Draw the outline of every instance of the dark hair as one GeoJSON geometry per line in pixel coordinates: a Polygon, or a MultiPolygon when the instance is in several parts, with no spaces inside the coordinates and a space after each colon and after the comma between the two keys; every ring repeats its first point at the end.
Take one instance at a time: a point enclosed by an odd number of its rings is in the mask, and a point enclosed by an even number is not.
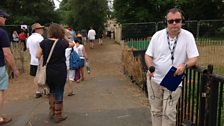
{"type": "Polygon", "coordinates": [[[74,43],[84,44],[82,42],[82,38],[81,37],[77,37],[74,41],[76,42],[74,43]]]}
{"type": "Polygon", "coordinates": [[[166,14],[165,19],[167,18],[168,13],[174,13],[179,12],[181,15],[182,20],[184,20],[183,11],[181,9],[177,8],[172,8],[168,10],[166,14]]]}
{"type": "Polygon", "coordinates": [[[49,26],[48,31],[48,36],[49,38],[53,38],[64,39],[65,33],[64,28],[60,25],[56,23],[53,23],[49,26]]]}

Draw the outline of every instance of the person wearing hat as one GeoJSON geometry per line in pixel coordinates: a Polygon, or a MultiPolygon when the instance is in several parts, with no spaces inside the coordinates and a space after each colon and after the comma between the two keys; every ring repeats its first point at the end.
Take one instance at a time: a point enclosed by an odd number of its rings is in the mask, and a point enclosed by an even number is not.
{"type": "MultiPolygon", "coordinates": [[[[0,62],[0,112],[3,107],[4,99],[5,101],[4,96],[5,95],[4,93],[7,88],[8,90],[8,76],[7,71],[5,65],[5,60],[8,65],[9,65],[13,72],[15,77],[17,77],[19,76],[19,72],[15,64],[15,61],[10,49],[10,41],[8,37],[8,35],[6,31],[0,27],[0,62]]],[[[9,16],[5,11],[1,10],[0,11],[0,26],[4,26],[5,24],[5,22],[9,16]]],[[[11,118],[7,118],[2,116],[0,116],[0,125],[6,124],[12,120],[11,118]]]]}
{"type": "MultiPolygon", "coordinates": [[[[43,32],[44,27],[45,26],[43,26],[38,23],[34,23],[32,26],[32,35],[28,37],[27,42],[27,47],[29,51],[31,57],[30,64],[30,75],[34,77],[36,76],[37,69],[39,64],[38,59],[36,58],[38,47],[39,49],[39,43],[44,39],[42,35],[44,31],[43,32]]],[[[35,84],[36,86],[35,98],[39,98],[42,97],[41,89],[43,89],[37,85],[39,84],[35,84]]]]}

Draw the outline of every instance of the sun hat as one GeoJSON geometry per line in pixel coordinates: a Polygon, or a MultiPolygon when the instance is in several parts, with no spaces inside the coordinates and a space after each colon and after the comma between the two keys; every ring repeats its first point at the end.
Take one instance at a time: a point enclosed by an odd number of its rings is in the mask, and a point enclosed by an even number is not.
{"type": "Polygon", "coordinates": [[[32,26],[32,30],[43,28],[45,27],[43,26],[38,23],[34,23],[32,26]]]}

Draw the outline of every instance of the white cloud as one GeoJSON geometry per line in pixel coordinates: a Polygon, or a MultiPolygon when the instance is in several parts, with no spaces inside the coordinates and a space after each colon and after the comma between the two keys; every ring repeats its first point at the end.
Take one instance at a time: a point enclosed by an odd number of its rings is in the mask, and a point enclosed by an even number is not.
{"type": "Polygon", "coordinates": [[[60,5],[61,0],[54,0],[55,6],[57,10],[59,7],[59,3],[60,5]]]}

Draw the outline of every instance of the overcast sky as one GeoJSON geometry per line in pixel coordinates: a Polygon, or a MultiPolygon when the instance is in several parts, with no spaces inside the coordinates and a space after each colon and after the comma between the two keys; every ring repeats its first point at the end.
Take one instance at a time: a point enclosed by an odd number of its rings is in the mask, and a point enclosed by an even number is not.
{"type": "Polygon", "coordinates": [[[56,9],[60,7],[59,6],[60,2],[58,2],[62,0],[54,0],[54,1],[56,8],[56,9]]]}
{"type": "MultiPolygon", "coordinates": [[[[59,5],[62,0],[54,0],[54,2],[57,10],[59,7],[59,5]]],[[[113,5],[112,5],[114,0],[107,0],[108,2],[109,7],[112,9],[113,5]]]]}

